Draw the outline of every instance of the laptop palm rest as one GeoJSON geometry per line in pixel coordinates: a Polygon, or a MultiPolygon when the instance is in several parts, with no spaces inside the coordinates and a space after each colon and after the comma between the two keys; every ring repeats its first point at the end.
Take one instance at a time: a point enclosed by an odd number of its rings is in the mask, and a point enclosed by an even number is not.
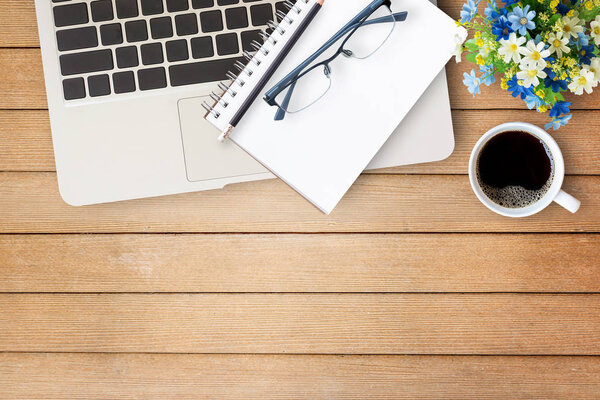
{"type": "Polygon", "coordinates": [[[204,99],[210,102],[210,98],[204,97],[195,97],[178,100],[178,108],[186,169],[187,179],[192,182],[207,180],[241,176],[267,172],[267,170],[232,142],[228,141],[220,144],[217,140],[219,133],[216,128],[204,119],[204,109],[201,104],[204,99]]]}

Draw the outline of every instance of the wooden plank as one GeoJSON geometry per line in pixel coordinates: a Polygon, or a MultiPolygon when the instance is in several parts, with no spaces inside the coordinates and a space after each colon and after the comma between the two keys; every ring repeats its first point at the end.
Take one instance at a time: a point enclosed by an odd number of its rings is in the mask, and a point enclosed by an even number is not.
{"type": "Polygon", "coordinates": [[[55,171],[54,155],[48,114],[47,110],[21,110],[17,111],[0,110],[0,170],[5,171],[55,171]]]}
{"type": "Polygon", "coordinates": [[[41,61],[41,55],[39,49],[0,49],[0,73],[3,77],[0,80],[0,109],[47,109],[47,104],[43,73],[41,61]]]}
{"type": "MultiPolygon", "coordinates": [[[[47,104],[41,62],[41,57],[39,49],[0,49],[0,72],[4,77],[0,82],[0,109],[47,109],[47,104]]],[[[451,60],[447,66],[451,105],[455,109],[526,109],[525,103],[519,99],[515,99],[507,92],[500,89],[499,85],[494,85],[482,88],[482,93],[473,98],[462,83],[463,73],[471,70],[475,66],[466,62],[458,64],[451,60]]],[[[567,100],[573,102],[572,109],[600,109],[600,90],[596,90],[592,95],[578,96],[566,95],[567,100]]],[[[531,111],[532,115],[536,111],[531,111]]],[[[548,119],[546,114],[544,119],[548,119]]]]}
{"type": "MultiPolygon", "coordinates": [[[[50,129],[47,110],[0,110],[0,171],[55,171],[50,129]]],[[[456,144],[454,154],[445,161],[377,170],[375,173],[466,174],[471,149],[482,134],[494,126],[507,121],[524,121],[543,126],[547,117],[538,113],[522,110],[453,110],[453,116],[456,144]]],[[[575,111],[573,120],[558,132],[552,133],[563,150],[568,174],[591,175],[600,173],[600,136],[596,134],[600,129],[600,111],[575,111]]]]}
{"type": "Polygon", "coordinates": [[[35,11],[34,0],[0,0],[0,47],[39,47],[39,39],[38,35],[35,11]]]}
{"type": "Polygon", "coordinates": [[[537,355],[600,355],[600,294],[286,294],[0,294],[0,351],[23,352],[155,352],[178,353],[270,353],[349,354],[438,354],[537,355]]]}
{"type": "Polygon", "coordinates": [[[229,186],[223,189],[164,197],[82,207],[70,207],[59,197],[55,173],[0,173],[0,228],[2,233],[32,233],[199,232],[439,232],[600,232],[600,217],[599,176],[566,176],[564,188],[582,201],[583,205],[578,213],[571,214],[557,205],[551,205],[538,215],[523,219],[511,219],[494,214],[482,205],[472,192],[467,176],[415,175],[372,175],[360,177],[331,215],[326,216],[281,181],[271,180],[229,186]]]}
{"type": "Polygon", "coordinates": [[[543,235],[515,234],[418,235],[411,234],[363,235],[132,235],[0,235],[0,292],[315,292],[600,292],[600,235],[547,234],[543,235]]]}
{"type": "Polygon", "coordinates": [[[402,356],[192,355],[156,354],[1,354],[0,362],[0,397],[27,400],[43,398],[78,399],[105,399],[109,398],[134,399],[276,399],[430,399],[434,398],[453,399],[596,399],[600,389],[600,359],[596,357],[402,356]]]}

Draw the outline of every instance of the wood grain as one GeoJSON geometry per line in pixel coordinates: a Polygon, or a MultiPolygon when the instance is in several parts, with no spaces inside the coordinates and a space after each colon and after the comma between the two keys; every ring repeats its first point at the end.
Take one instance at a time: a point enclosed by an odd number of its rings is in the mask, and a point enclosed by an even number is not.
{"type": "Polygon", "coordinates": [[[179,353],[270,353],[351,354],[422,354],[557,355],[600,355],[600,294],[547,295],[543,294],[161,294],[0,294],[0,351],[65,352],[156,352],[179,353]]]}
{"type": "MultiPolygon", "coordinates": [[[[54,171],[55,169],[48,115],[47,111],[41,110],[18,111],[14,110],[0,110],[0,171],[54,171]]],[[[481,135],[494,126],[507,121],[524,121],[543,126],[547,121],[547,116],[527,110],[453,110],[453,117],[456,145],[454,152],[448,159],[440,162],[421,164],[377,170],[376,173],[460,174],[466,174],[470,152],[481,135]]],[[[558,132],[552,132],[563,152],[568,174],[591,175],[600,175],[600,135],[596,134],[600,129],[600,111],[575,111],[572,121],[558,132]]]]}
{"type": "Polygon", "coordinates": [[[480,235],[417,234],[355,235],[124,235],[0,235],[0,292],[509,292],[600,292],[600,235],[550,234],[546,235],[508,234],[480,235]]]}
{"type": "Polygon", "coordinates": [[[272,399],[423,399],[541,399],[596,399],[600,389],[600,357],[508,357],[490,356],[482,357],[460,356],[309,356],[263,355],[87,354],[1,354],[0,359],[0,398],[30,400],[43,398],[78,399],[229,399],[259,400],[272,399]]]}
{"type": "Polygon", "coordinates": [[[583,205],[578,213],[572,215],[557,205],[551,205],[538,215],[524,219],[510,219],[495,214],[483,206],[472,192],[467,176],[413,175],[371,175],[360,177],[331,215],[327,217],[278,179],[229,186],[224,189],[157,198],[81,207],[69,206],[59,197],[55,173],[0,173],[0,230],[4,233],[34,233],[193,232],[600,232],[600,198],[597,194],[600,176],[571,176],[566,178],[564,188],[582,201],[583,205]]]}
{"type": "MultiPolygon", "coordinates": [[[[0,72],[4,78],[0,82],[0,109],[47,109],[47,105],[40,53],[39,49],[12,49],[0,49],[0,72]]],[[[447,65],[448,83],[452,108],[457,109],[526,109],[525,103],[521,100],[512,98],[510,94],[500,89],[499,84],[483,88],[481,93],[474,99],[464,86],[462,82],[462,74],[472,69],[473,65],[465,62],[458,64],[451,60],[447,65]]],[[[600,109],[600,90],[596,90],[593,94],[579,97],[574,102],[572,109],[600,109]]],[[[567,94],[566,98],[572,101],[574,97],[567,94]]]]}

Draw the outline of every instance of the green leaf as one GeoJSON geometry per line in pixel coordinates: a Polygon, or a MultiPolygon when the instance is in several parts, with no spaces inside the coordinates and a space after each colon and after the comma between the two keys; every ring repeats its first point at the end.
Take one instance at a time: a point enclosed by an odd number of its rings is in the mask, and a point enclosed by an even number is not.
{"type": "Polygon", "coordinates": [[[558,101],[563,101],[565,100],[561,93],[554,93],[555,100],[558,101]]]}
{"type": "Polygon", "coordinates": [[[478,51],[479,48],[475,42],[476,39],[472,38],[465,42],[465,46],[468,50],[472,52],[474,51],[478,51]]]}
{"type": "Polygon", "coordinates": [[[468,62],[476,64],[476,59],[477,53],[473,52],[468,54],[467,54],[465,58],[468,62]]]}
{"type": "Polygon", "coordinates": [[[563,16],[559,13],[555,14],[549,19],[548,25],[554,25],[554,24],[558,19],[562,17],[563,16]]]}

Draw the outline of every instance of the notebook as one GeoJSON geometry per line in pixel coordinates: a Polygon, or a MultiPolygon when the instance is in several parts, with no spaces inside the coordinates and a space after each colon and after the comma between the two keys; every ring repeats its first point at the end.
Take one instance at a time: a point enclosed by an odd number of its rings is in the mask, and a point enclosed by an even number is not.
{"type": "MultiPolygon", "coordinates": [[[[455,36],[464,29],[456,26],[452,19],[426,0],[392,0],[392,11],[408,11],[407,20],[397,24],[390,38],[380,50],[368,59],[358,60],[341,58],[332,62],[332,86],[324,99],[306,111],[287,115],[283,121],[273,121],[275,109],[258,98],[230,137],[234,142],[322,211],[329,214],[443,67],[455,49],[455,36]]],[[[328,0],[323,8],[267,85],[269,88],[315,51],[345,24],[371,2],[371,0],[328,0]]],[[[222,99],[228,105],[216,104],[215,111],[206,118],[221,130],[225,127],[234,113],[241,96],[230,98],[226,92],[222,99]]],[[[277,42],[267,41],[265,45],[270,56],[275,56],[278,48],[293,31],[295,25],[282,21],[283,33],[275,29],[273,36],[277,42]]],[[[260,77],[260,65],[255,65],[251,76],[246,70],[240,74],[248,88],[260,77]]],[[[302,0],[295,3],[305,11],[312,6],[314,0],[302,0]]],[[[263,58],[263,65],[268,64],[268,58],[263,58]]]]}

